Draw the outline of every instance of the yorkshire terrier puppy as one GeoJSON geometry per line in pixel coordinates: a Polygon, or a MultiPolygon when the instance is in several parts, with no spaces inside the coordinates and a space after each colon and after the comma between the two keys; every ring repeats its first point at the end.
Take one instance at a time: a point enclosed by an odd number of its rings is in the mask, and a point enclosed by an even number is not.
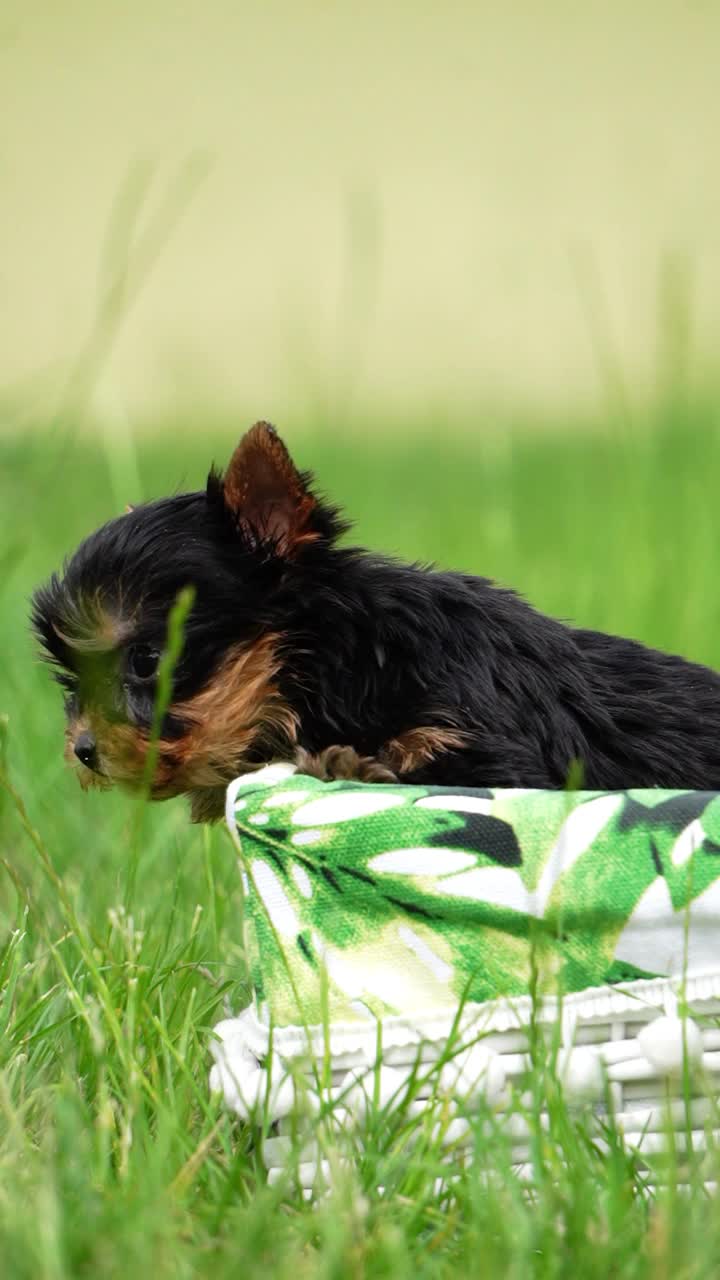
{"type": "Polygon", "coordinates": [[[172,604],[188,583],[196,590],[174,679],[172,702],[162,723],[151,793],[156,800],[188,793],[194,821],[212,820],[222,815],[225,786],[235,775],[269,761],[289,758],[317,776],[453,785],[562,788],[576,761],[588,788],[665,787],[720,788],[720,677],[708,669],[613,636],[570,627],[536,612],[521,598],[483,578],[408,565],[337,543],[349,525],[311,489],[311,475],[298,471],[273,427],[260,422],[242,438],[223,475],[212,469],[205,490],[149,502],[104,525],[86,539],[65,566],[34,597],[33,626],[66,694],[68,760],[75,762],[85,785],[141,784],[150,743],[157,670],[172,604]]]}

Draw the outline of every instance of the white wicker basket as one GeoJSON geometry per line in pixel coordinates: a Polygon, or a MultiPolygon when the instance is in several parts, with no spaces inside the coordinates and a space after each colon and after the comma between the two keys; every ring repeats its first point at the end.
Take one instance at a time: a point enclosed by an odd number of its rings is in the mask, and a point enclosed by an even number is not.
{"type": "MultiPolygon", "coordinates": [[[[616,1132],[652,1181],[663,1177],[663,1160],[690,1173],[701,1167],[714,1180],[720,1123],[720,947],[716,946],[720,893],[717,853],[720,796],[713,793],[580,793],[498,792],[485,794],[421,793],[412,788],[335,788],[293,776],[292,766],[275,766],[230,785],[226,816],[247,888],[271,925],[256,953],[254,1006],[217,1026],[210,1083],[241,1118],[259,1124],[269,1176],[277,1180],[291,1165],[305,1191],[326,1185],[333,1131],[360,1131],[368,1115],[443,1116],[442,1135],[454,1162],[478,1142],[478,1124],[502,1128],[515,1170],[530,1178],[532,1138],[552,1121],[539,1081],[560,1081],[563,1100],[595,1124],[597,1144],[616,1132]],[[542,918],[547,902],[594,859],[602,896],[639,868],[642,874],[617,914],[605,912],[603,964],[613,956],[629,966],[629,978],[607,984],[572,991],[562,999],[524,995],[492,999],[459,1005],[458,987],[435,981],[439,955],[451,955],[441,936],[427,933],[434,950],[400,921],[387,946],[372,919],[368,928],[379,946],[356,952],[354,969],[337,963],[347,955],[331,938],[327,949],[317,931],[347,910],[362,920],[363,900],[327,897],[324,921],[311,913],[315,892],[306,866],[321,886],[326,848],[335,848],[337,874],[405,868],[406,882],[426,884],[425,906],[468,900],[468,880],[481,881],[488,901],[542,918]],[[483,838],[515,821],[520,845],[536,867],[534,889],[500,855],[494,870],[483,864],[446,882],[444,868],[474,860],[463,830],[461,854],[429,843],[414,848],[417,819],[440,811],[491,816],[483,838]],[[367,859],[347,835],[358,814],[387,808],[389,798],[400,826],[391,833],[400,848],[377,856],[373,834],[367,859]],[[290,1025],[303,1007],[326,1019],[326,1025],[290,1025]],[[290,988],[281,986],[270,1025],[272,980],[290,973],[290,988]],[[395,999],[379,1010],[361,997],[366,987],[376,1001],[393,987],[395,999]],[[404,985],[396,979],[421,969],[423,978],[404,985]],[[314,946],[313,964],[299,942],[307,936],[314,946]],[[298,972],[309,1005],[296,1002],[298,972]],[[409,934],[410,944],[399,951],[392,940],[409,934]],[[316,848],[316,863],[295,863],[316,848]],[[643,970],[669,976],[642,977],[643,970]]],[[[468,937],[484,940],[484,925],[468,915],[468,937]]],[[[490,916],[501,947],[503,925],[490,916]]]]}
{"type": "Polygon", "coordinates": [[[431,1105],[441,1092],[450,1103],[452,1119],[442,1134],[456,1161],[471,1133],[467,1118],[477,1100],[490,1108],[510,1139],[512,1164],[520,1177],[530,1179],[529,1144],[532,1127],[522,1112],[530,1100],[534,1059],[530,1044],[541,1032],[558,1078],[567,1101],[598,1121],[598,1140],[610,1112],[627,1146],[658,1177],[657,1158],[672,1152],[680,1161],[713,1149],[720,1130],[720,1109],[715,1098],[720,1080],[720,974],[688,980],[680,1013],[676,982],[650,981],[568,997],[561,1006],[550,1000],[533,1007],[527,998],[465,1009],[455,1025],[446,1017],[412,1022],[388,1018],[371,1033],[351,1027],[268,1029],[251,1009],[216,1026],[210,1087],[223,1092],[227,1105],[244,1119],[263,1119],[266,1133],[263,1153],[271,1182],[284,1175],[295,1146],[291,1132],[306,1145],[295,1173],[305,1190],[324,1188],[330,1172],[322,1147],[312,1141],[322,1096],[331,1127],[358,1126],[370,1105],[381,1109],[406,1106],[412,1115],[431,1105]]]}

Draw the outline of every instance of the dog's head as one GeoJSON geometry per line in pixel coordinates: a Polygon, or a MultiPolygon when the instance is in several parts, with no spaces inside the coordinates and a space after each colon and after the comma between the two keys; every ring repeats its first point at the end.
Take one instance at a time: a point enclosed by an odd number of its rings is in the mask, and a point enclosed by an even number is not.
{"type": "Polygon", "coordinates": [[[280,693],[277,679],[282,663],[283,609],[311,563],[326,553],[344,527],[335,510],[322,503],[310,489],[310,476],[297,470],[278,435],[268,424],[258,423],[242,438],[224,473],[211,470],[205,490],[140,505],[91,534],[63,567],[34,596],[31,622],[66,696],[66,756],[77,768],[82,785],[140,785],[146,778],[160,657],[165,646],[169,613],[183,587],[192,586],[195,598],[185,624],[183,647],[173,673],[173,698],[162,721],[150,791],[156,800],[191,792],[195,817],[209,814],[227,782],[243,767],[293,743],[296,730],[295,715],[280,693]]]}

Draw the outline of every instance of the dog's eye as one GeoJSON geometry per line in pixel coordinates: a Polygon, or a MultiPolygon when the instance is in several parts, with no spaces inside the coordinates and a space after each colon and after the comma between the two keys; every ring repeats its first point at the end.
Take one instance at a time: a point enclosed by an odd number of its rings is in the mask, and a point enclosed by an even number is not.
{"type": "Polygon", "coordinates": [[[129,674],[137,680],[144,681],[150,680],[155,676],[160,656],[159,651],[148,645],[138,644],[130,647],[127,657],[127,669],[129,674]]]}

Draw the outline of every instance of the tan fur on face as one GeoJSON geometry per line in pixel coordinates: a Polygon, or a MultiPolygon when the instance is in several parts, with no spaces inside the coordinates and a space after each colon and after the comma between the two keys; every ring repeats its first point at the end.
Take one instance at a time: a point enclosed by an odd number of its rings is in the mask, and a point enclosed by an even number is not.
{"type": "Polygon", "coordinates": [[[192,699],[173,708],[175,714],[191,723],[191,730],[178,742],[168,743],[168,748],[180,761],[181,791],[222,785],[236,775],[248,751],[262,735],[264,745],[276,744],[279,750],[293,746],[297,737],[297,717],[283,701],[274,682],[281,665],[278,655],[279,636],[269,635],[262,638],[251,647],[232,653],[215,674],[211,683],[192,699]]]}
{"type": "Polygon", "coordinates": [[[396,773],[400,774],[412,772],[444,752],[462,748],[465,741],[465,735],[458,731],[427,726],[409,730],[386,743],[379,754],[381,760],[385,763],[396,773]]]}
{"type": "MultiPolygon", "coordinates": [[[[262,736],[263,744],[294,744],[297,734],[296,716],[282,701],[274,681],[280,666],[277,636],[269,635],[250,646],[232,651],[214,674],[210,683],[191,699],[171,706],[172,712],[189,726],[180,738],[159,740],[151,794],[157,800],[193,791],[223,788],[242,768],[247,752],[262,736]]],[[[83,730],[91,732],[96,740],[101,776],[80,766],[80,780],[85,786],[115,783],[136,786],[142,784],[150,744],[148,732],[126,723],[110,723],[99,711],[91,710],[68,726],[66,756],[71,761],[74,742],[83,730]]]]}
{"type": "Polygon", "coordinates": [[[79,653],[109,653],[120,647],[127,639],[132,629],[132,623],[116,614],[108,612],[99,595],[85,599],[74,607],[74,615],[69,618],[70,627],[65,631],[53,623],[53,629],[58,637],[71,649],[79,653]]]}

